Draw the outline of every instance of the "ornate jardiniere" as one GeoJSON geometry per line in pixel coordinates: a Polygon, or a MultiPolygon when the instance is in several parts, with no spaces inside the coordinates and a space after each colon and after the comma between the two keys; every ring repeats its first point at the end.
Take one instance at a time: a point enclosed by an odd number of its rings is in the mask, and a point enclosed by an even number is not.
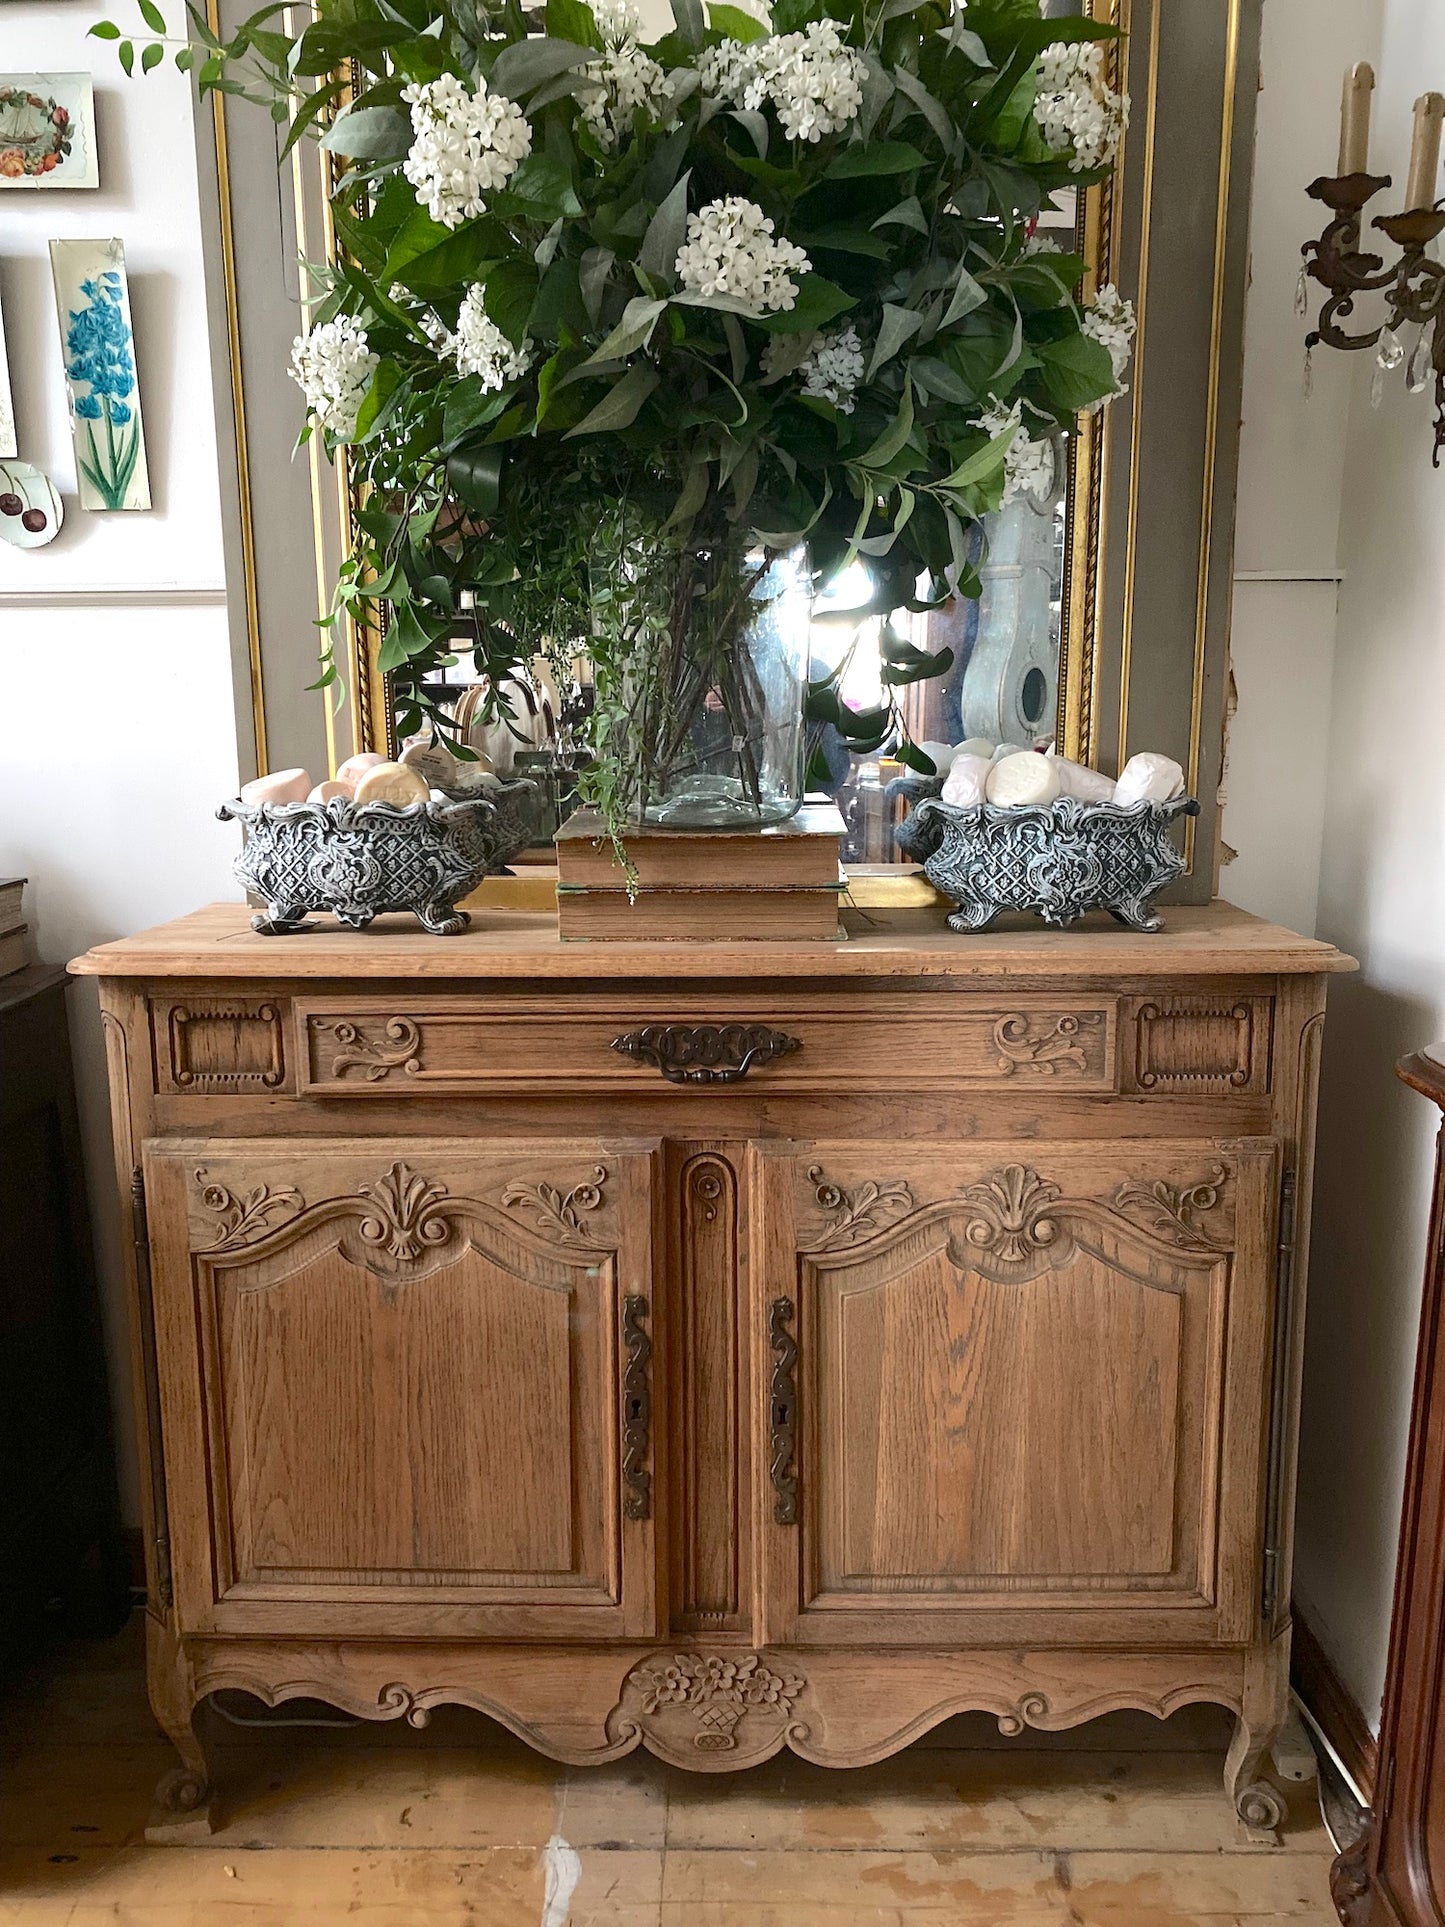
{"type": "Polygon", "coordinates": [[[241,821],[247,837],[233,868],[237,881],[263,899],[267,909],[253,918],[253,927],[262,934],[287,935],[308,929],[307,912],[326,909],[351,928],[365,928],[379,913],[410,910],[435,935],[454,935],[466,928],[471,918],[455,908],[456,899],[471,890],[497,861],[504,831],[493,802],[485,797],[465,801],[427,802],[400,807],[383,802],[356,804],[343,798],[324,803],[250,805],[236,798],[217,809],[219,819],[241,821]]]}
{"type": "Polygon", "coordinates": [[[1105,909],[1120,922],[1140,931],[1158,931],[1164,924],[1153,903],[1159,892],[1183,873],[1186,860],[1170,839],[1170,828],[1180,817],[1198,815],[1199,804],[1192,797],[1122,806],[1061,798],[1047,805],[1004,807],[987,804],[963,807],[925,796],[904,824],[897,839],[905,854],[921,862],[929,880],[958,906],[947,921],[957,931],[980,931],[1004,911],[1034,911],[1051,924],[1066,926],[1093,909],[1105,909]]]}

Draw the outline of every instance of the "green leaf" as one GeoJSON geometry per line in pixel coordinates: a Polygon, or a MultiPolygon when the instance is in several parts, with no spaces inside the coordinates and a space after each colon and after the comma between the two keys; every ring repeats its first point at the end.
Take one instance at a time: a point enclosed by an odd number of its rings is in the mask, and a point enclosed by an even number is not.
{"type": "Polygon", "coordinates": [[[578,375],[598,363],[613,360],[623,360],[637,349],[645,347],[653,332],[658,318],[669,305],[666,298],[652,299],[634,297],[628,303],[621,320],[602,343],[573,374],[578,375]]]}
{"type": "MultiPolygon", "coordinates": [[[[724,0],[709,0],[707,11],[711,25],[728,38],[746,44],[768,36],[768,27],[754,15],[739,7],[724,3],[724,0]]],[[[922,0],[916,0],[916,4],[922,4],[922,0]]]]}
{"type": "Polygon", "coordinates": [[[505,195],[528,210],[539,212],[549,220],[562,216],[570,218],[581,214],[582,210],[570,177],[565,168],[549,153],[534,151],[523,160],[507,183],[505,195]]]}
{"type": "Polygon", "coordinates": [[[101,21],[91,26],[88,32],[88,37],[93,37],[106,41],[118,41],[121,36],[121,28],[109,21],[101,21]]]}
{"type": "Polygon", "coordinates": [[[956,467],[938,486],[948,489],[959,489],[987,480],[1002,470],[1007,452],[1015,438],[1016,430],[1010,429],[991,439],[956,467]]]}
{"type": "Polygon", "coordinates": [[[591,325],[596,327],[608,278],[616,257],[611,249],[592,247],[584,251],[579,261],[579,282],[583,300],[591,325]]]}
{"type": "Polygon", "coordinates": [[[841,223],[794,237],[811,255],[817,250],[839,252],[885,261],[891,258],[892,250],[888,242],[855,225],[841,223]]]}
{"type": "Polygon", "coordinates": [[[1041,367],[1043,384],[1051,401],[1063,411],[1074,412],[1112,392],[1115,386],[1111,358],[1102,344],[1081,333],[1074,333],[1054,342],[1034,343],[1034,349],[1041,367]]]}
{"type": "Polygon", "coordinates": [[[945,41],[951,50],[959,52],[976,66],[984,70],[990,70],[993,64],[987,48],[981,37],[963,24],[964,17],[962,9],[956,9],[948,26],[939,30],[939,37],[945,41]]]}
{"type": "Polygon", "coordinates": [[[141,63],[143,72],[150,72],[164,59],[164,49],[159,43],[152,43],[144,49],[141,63]]]}
{"type": "Polygon", "coordinates": [[[626,428],[634,421],[643,404],[660,383],[660,374],[651,366],[637,366],[627,371],[599,402],[564,438],[626,428]]]}
{"type": "Polygon", "coordinates": [[[683,487],[661,532],[664,537],[684,529],[691,523],[707,498],[709,483],[709,463],[705,456],[695,455],[691,461],[683,487]]]}
{"type": "Polygon", "coordinates": [[[987,294],[961,261],[953,293],[939,325],[945,329],[986,303],[987,294]]]}
{"type": "Polygon", "coordinates": [[[355,430],[351,438],[353,443],[362,443],[389,411],[389,405],[402,383],[403,378],[395,363],[384,358],[378,365],[358,410],[355,430]]]}
{"type": "Polygon", "coordinates": [[[516,101],[563,73],[582,67],[596,55],[593,47],[546,35],[516,41],[503,47],[496,57],[488,85],[490,91],[516,101]]]}
{"type": "Polygon", "coordinates": [[[909,196],[873,221],[871,225],[875,230],[888,225],[904,226],[926,236],[930,233],[929,223],[917,196],[909,196]]]}
{"type": "Polygon", "coordinates": [[[154,4],[154,0],[138,0],[139,10],[143,19],[152,32],[159,35],[165,35],[167,31],[166,22],[158,7],[154,4]]]}
{"type": "Polygon", "coordinates": [[[484,517],[494,514],[500,498],[500,484],[503,450],[497,446],[486,445],[469,451],[456,451],[448,458],[446,466],[448,482],[453,492],[465,507],[484,517]]]}
{"type": "Polygon", "coordinates": [[[133,76],[134,66],[134,45],[129,39],[121,42],[117,52],[122,68],[128,77],[133,76]]]}
{"type": "Polygon", "coordinates": [[[897,413],[893,421],[876,439],[866,452],[854,458],[861,469],[874,470],[884,467],[902,450],[913,429],[914,417],[911,383],[906,380],[897,413]]]}
{"type": "Polygon", "coordinates": [[[687,199],[690,174],[689,170],[682,174],[650,220],[637,257],[638,266],[671,286],[676,282],[676,258],[684,240],[687,218],[687,199]]]}
{"type": "Polygon", "coordinates": [[[479,376],[469,376],[448,387],[443,413],[442,442],[444,448],[449,449],[473,431],[494,421],[505,409],[505,396],[503,392],[483,390],[479,376]]]}
{"type": "Polygon", "coordinates": [[[529,260],[511,260],[498,261],[482,281],[484,310],[514,345],[520,345],[526,334],[528,321],[537,296],[539,283],[534,264],[529,260]]]}
{"type": "MultiPolygon", "coordinates": [[[[954,122],[942,103],[907,69],[897,65],[892,72],[897,88],[923,117],[939,140],[946,154],[952,152],[957,132],[954,122]]],[[[895,125],[906,116],[895,112],[891,124],[895,125]]]]}
{"type": "Polygon", "coordinates": [[[792,310],[750,317],[756,325],[773,334],[794,334],[818,328],[856,305],[856,300],[823,276],[808,273],[798,282],[799,294],[792,310]]]}
{"type": "Polygon", "coordinates": [[[903,173],[927,164],[926,157],[915,147],[908,143],[884,140],[869,142],[844,148],[825,171],[824,179],[838,180],[903,173]]]}
{"type": "Polygon", "coordinates": [[[884,302],[878,334],[865,378],[871,383],[878,371],[923,325],[924,317],[920,312],[884,302]]]}
{"type": "MultiPolygon", "coordinates": [[[[175,57],[175,67],[182,72],[190,72],[195,58],[195,49],[189,44],[177,50],[175,57]]],[[[284,153],[280,158],[284,158],[284,153]]]]}
{"type": "Polygon", "coordinates": [[[701,49],[704,40],[705,24],[701,0],[670,0],[671,7],[678,34],[684,45],[693,50],[701,49]]]}
{"type": "Polygon", "coordinates": [[[376,106],[349,110],[341,115],[321,139],[322,148],[349,158],[373,160],[398,158],[409,150],[412,139],[411,116],[395,107],[376,106]]]}
{"type": "Polygon", "coordinates": [[[976,406],[979,400],[978,396],[951,367],[937,357],[919,356],[910,359],[908,366],[916,386],[931,398],[941,400],[956,406],[976,406]]]}
{"type": "Polygon", "coordinates": [[[740,108],[731,110],[730,117],[742,126],[752,141],[758,158],[766,160],[769,144],[769,130],[767,120],[761,112],[753,109],[740,108]]]}
{"type": "Polygon", "coordinates": [[[602,38],[591,9],[583,0],[546,0],[545,25],[548,36],[598,49],[602,47],[602,38]]]}

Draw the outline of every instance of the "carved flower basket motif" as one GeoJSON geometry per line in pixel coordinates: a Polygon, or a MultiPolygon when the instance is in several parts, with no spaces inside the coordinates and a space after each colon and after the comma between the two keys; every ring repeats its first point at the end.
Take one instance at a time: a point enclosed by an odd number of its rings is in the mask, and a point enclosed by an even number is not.
{"type": "Polygon", "coordinates": [[[383,912],[410,911],[434,935],[455,935],[467,927],[471,918],[455,908],[455,900],[469,891],[503,858],[504,838],[512,831],[488,797],[459,801],[418,803],[403,807],[377,802],[358,805],[345,799],[314,803],[248,805],[237,798],[219,807],[218,818],[242,822],[247,837],[233,868],[238,882],[265,901],[266,911],[253,917],[253,927],[262,934],[285,935],[314,927],[306,921],[309,911],[330,911],[344,924],[360,930],[383,912]]]}
{"type": "Polygon", "coordinates": [[[921,863],[930,881],[957,906],[947,921],[954,930],[979,931],[1005,911],[1031,911],[1055,926],[1069,925],[1091,910],[1102,909],[1130,928],[1153,932],[1165,922],[1153,907],[1156,895],[1185,871],[1185,860],[1170,838],[1171,827],[1180,817],[1198,815],[1199,803],[1191,797],[1125,806],[1063,797],[1050,804],[1006,808],[987,804],[961,807],[929,795],[916,805],[897,836],[904,853],[921,863]]]}

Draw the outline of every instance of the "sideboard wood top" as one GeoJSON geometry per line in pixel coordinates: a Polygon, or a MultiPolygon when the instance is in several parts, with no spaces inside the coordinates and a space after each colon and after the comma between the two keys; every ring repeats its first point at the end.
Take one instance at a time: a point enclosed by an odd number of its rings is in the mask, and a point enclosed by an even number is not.
{"type": "Polygon", "coordinates": [[[554,915],[490,909],[476,912],[472,929],[451,939],[431,936],[405,915],[382,917],[366,932],[347,931],[324,920],[313,932],[285,938],[257,936],[244,903],[215,903],[173,922],[94,948],[69,966],[76,975],[170,979],[596,979],[652,978],[1051,977],[1110,978],[1145,975],[1313,974],[1351,970],[1355,962],[1334,948],[1217,901],[1209,905],[1165,907],[1166,929],[1153,935],[1135,933],[1099,919],[1063,932],[1032,921],[970,935],[951,933],[938,910],[844,911],[847,942],[561,943],[554,915]]]}

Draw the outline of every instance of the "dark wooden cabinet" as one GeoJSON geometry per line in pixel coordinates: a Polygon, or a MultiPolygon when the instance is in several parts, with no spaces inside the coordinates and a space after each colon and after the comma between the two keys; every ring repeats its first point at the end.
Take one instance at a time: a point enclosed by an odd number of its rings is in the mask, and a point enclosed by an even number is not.
{"type": "Polygon", "coordinates": [[[1282,1810],[1258,1769],[1284,1712],[1301,1270],[1325,975],[1346,959],[1223,906],[1173,912],[1160,936],[1031,928],[961,938],[923,917],[879,918],[847,943],[559,944],[554,920],[522,915],[443,941],[399,922],[278,942],[253,934],[237,905],[93,952],[110,1042],[119,1191],[135,1239],[136,1336],[150,1554],[149,1680],[153,1706],[186,1764],[166,1785],[162,1834],[203,1827],[212,1789],[193,1710],[223,1688],[421,1723],[445,1701],[477,1707],[560,1760],[611,1760],[640,1745],[691,1769],[744,1768],[786,1747],[824,1765],[865,1765],[965,1707],[990,1711],[1007,1733],[1067,1727],[1108,1709],[1222,1702],[1238,1719],[1225,1785],[1243,1821],[1266,1830],[1282,1810]],[[792,1047],[747,1070],[709,1071],[708,1036],[737,1023],[783,1033],[792,1047]],[[690,1033],[687,1080],[613,1046],[648,1024],[690,1033]]]}
{"type": "MultiPolygon", "coordinates": [[[[1331,1884],[1337,1908],[1347,1927],[1441,1927],[1445,1920],[1445,1126],[1442,1120],[1437,1153],[1420,1320],[1406,1477],[1385,1688],[1377,1754],[1375,1809],[1369,1831],[1336,1862],[1331,1884]]],[[[1401,1059],[1396,1074],[1445,1112],[1445,1050],[1445,1043],[1401,1059]]]]}
{"type": "Polygon", "coordinates": [[[0,1654],[15,1660],[45,1622],[107,1626],[126,1610],[126,1579],[118,1533],[107,1393],[65,1009],[66,978],[59,970],[34,965],[0,980],[0,1535],[6,1572],[0,1590],[0,1654]]]}

